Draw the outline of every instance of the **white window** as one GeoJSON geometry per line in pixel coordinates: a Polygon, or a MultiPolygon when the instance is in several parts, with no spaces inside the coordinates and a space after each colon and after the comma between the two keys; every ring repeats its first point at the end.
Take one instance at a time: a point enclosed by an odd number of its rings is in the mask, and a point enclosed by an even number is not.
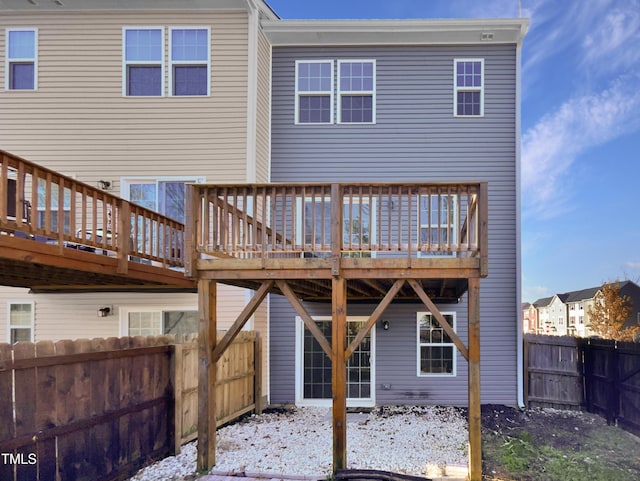
{"type": "Polygon", "coordinates": [[[338,123],[375,123],[375,105],[376,65],[375,60],[338,60],[338,123]]]}
{"type": "Polygon", "coordinates": [[[190,27],[188,28],[171,28],[169,40],[170,64],[169,90],[171,96],[207,96],[210,92],[210,52],[209,45],[210,29],[205,27],[196,28],[190,27]]]}
{"type": "Polygon", "coordinates": [[[191,310],[178,308],[165,310],[153,309],[132,308],[132,309],[124,308],[120,310],[123,314],[121,321],[121,334],[128,336],[154,336],[170,334],[181,335],[186,335],[198,333],[198,313],[196,309],[191,310]]]}
{"type": "Polygon", "coordinates": [[[295,78],[296,101],[295,110],[295,124],[321,123],[328,124],[333,123],[333,60],[310,60],[308,61],[296,61],[295,66],[296,71],[295,78]]]}
{"type": "Polygon", "coordinates": [[[418,237],[419,245],[419,256],[452,256],[455,254],[448,249],[457,244],[458,208],[458,196],[450,194],[419,195],[418,223],[419,229],[418,237]]]}
{"type": "Polygon", "coordinates": [[[10,343],[15,343],[21,341],[28,341],[33,342],[34,320],[34,302],[10,302],[8,305],[8,338],[10,343]]]}
{"type": "Polygon", "coordinates": [[[463,117],[480,117],[484,115],[484,59],[454,59],[454,116],[463,117]]]}
{"type": "MultiPolygon", "coordinates": [[[[417,312],[417,376],[456,376],[456,349],[452,340],[442,327],[435,317],[430,312],[417,312]]],[[[455,312],[448,313],[444,312],[442,314],[455,333],[456,327],[455,312]]]]}
{"type": "Polygon", "coordinates": [[[5,82],[5,90],[37,90],[37,29],[6,29],[6,36],[5,82]]]}
{"type": "MultiPolygon", "coordinates": [[[[301,318],[296,317],[296,405],[330,406],[332,397],[332,374],[331,361],[327,356],[311,333],[305,326],[301,318]]],[[[373,406],[375,402],[375,329],[372,329],[349,359],[347,363],[347,405],[357,407],[373,406]]],[[[347,317],[347,346],[354,338],[367,321],[367,317],[347,317]]],[[[327,339],[331,344],[332,328],[332,321],[330,317],[318,317],[314,320],[327,339]]]]}
{"type": "Polygon", "coordinates": [[[122,190],[121,195],[126,199],[134,203],[151,210],[164,215],[184,224],[185,216],[185,184],[204,182],[204,178],[198,177],[133,177],[121,179],[122,190]]]}
{"type": "Polygon", "coordinates": [[[164,89],[164,29],[160,27],[123,28],[123,96],[162,96],[164,89]]]}

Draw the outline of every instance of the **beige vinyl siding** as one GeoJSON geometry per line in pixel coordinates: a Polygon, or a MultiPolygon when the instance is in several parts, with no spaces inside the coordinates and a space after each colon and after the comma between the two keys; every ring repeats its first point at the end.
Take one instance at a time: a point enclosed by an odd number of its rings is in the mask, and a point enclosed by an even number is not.
{"type": "Polygon", "coordinates": [[[256,178],[257,182],[268,182],[270,179],[270,136],[271,72],[271,47],[263,33],[259,31],[258,40],[258,60],[257,73],[258,77],[257,116],[256,135],[257,139],[256,152],[256,178]]]}
{"type": "MultiPolygon", "coordinates": [[[[89,338],[117,337],[126,333],[121,332],[121,314],[124,308],[130,311],[138,308],[163,310],[174,309],[197,310],[197,294],[171,293],[160,294],[120,293],[47,294],[30,295],[28,289],[3,287],[0,291],[0,342],[7,342],[7,306],[9,302],[34,302],[35,321],[34,332],[34,341],[89,338]],[[114,315],[101,318],[97,316],[97,310],[104,306],[113,306],[114,315]]],[[[228,329],[235,320],[246,304],[245,290],[236,287],[218,284],[218,296],[225,301],[218,303],[218,321],[220,329],[228,329]]],[[[267,329],[264,321],[259,321],[255,328],[267,329]]],[[[256,312],[256,319],[260,318],[256,312]]]]}
{"type": "MultiPolygon", "coordinates": [[[[246,12],[148,13],[101,13],[35,14],[27,15],[5,14],[0,19],[0,54],[4,58],[5,28],[33,27],[38,29],[38,89],[32,92],[0,91],[0,145],[6,150],[93,184],[100,179],[116,180],[122,176],[147,175],[185,175],[204,176],[211,182],[243,182],[246,177],[247,71],[248,28],[246,12]],[[167,87],[168,34],[170,26],[202,26],[211,28],[211,97],[122,97],[122,45],[123,27],[152,26],[164,27],[165,49],[165,92],[167,87]]],[[[0,66],[0,81],[4,83],[4,61],[0,66]]]]}

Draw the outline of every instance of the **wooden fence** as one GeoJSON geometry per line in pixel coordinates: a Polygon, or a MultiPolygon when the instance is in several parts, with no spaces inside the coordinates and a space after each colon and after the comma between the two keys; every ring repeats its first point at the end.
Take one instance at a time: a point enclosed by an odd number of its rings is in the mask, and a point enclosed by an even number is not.
{"type": "Polygon", "coordinates": [[[525,378],[525,403],[531,407],[552,407],[562,409],[583,409],[604,416],[609,423],[619,425],[630,432],[640,436],[640,343],[620,343],[608,340],[550,336],[525,335],[524,356],[525,378]]]}
{"type": "MultiPolygon", "coordinates": [[[[195,438],[197,422],[197,347],[195,343],[175,344],[170,336],[155,338],[136,337],[34,343],[0,344],[0,481],[35,481],[76,480],[106,481],[126,479],[143,466],[179,451],[181,443],[195,438]]],[[[259,339],[255,333],[242,333],[219,364],[219,384],[217,388],[221,406],[217,418],[220,424],[261,406],[255,404],[256,365],[260,362],[254,357],[259,339]]]]}

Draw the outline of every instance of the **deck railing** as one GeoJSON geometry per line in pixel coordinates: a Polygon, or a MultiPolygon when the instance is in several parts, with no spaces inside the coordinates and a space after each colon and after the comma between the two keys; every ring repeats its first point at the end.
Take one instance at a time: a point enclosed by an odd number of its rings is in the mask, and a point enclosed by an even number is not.
{"type": "Polygon", "coordinates": [[[129,260],[169,267],[183,267],[184,224],[127,201],[102,190],[33,163],[4,151],[0,151],[0,232],[57,245],[62,249],[77,249],[101,254],[117,256],[119,260],[119,270],[126,271],[129,260]]]}
{"type": "Polygon", "coordinates": [[[187,211],[187,239],[194,244],[190,248],[197,257],[207,256],[240,258],[317,257],[459,257],[486,256],[487,184],[482,182],[469,183],[303,184],[223,185],[192,185],[192,206],[187,211]]]}

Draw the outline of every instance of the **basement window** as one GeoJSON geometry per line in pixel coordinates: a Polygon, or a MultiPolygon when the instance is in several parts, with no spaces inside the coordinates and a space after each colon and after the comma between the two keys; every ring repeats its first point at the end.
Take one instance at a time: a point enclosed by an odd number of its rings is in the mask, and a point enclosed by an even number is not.
{"type": "MultiPolygon", "coordinates": [[[[456,359],[455,346],[452,340],[442,327],[434,315],[428,312],[417,312],[417,376],[456,376],[456,359]]],[[[442,315],[455,332],[456,328],[455,317],[455,313],[451,312],[447,313],[443,312],[442,315]]]]}

